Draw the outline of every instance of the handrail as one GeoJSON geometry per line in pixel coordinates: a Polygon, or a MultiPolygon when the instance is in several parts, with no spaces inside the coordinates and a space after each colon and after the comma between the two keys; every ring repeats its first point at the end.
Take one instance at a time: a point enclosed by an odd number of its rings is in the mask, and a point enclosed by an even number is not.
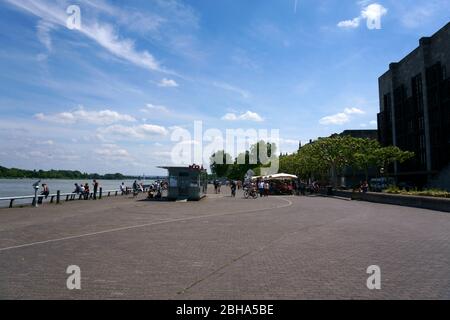
{"type": "MultiPolygon", "coordinates": [[[[0,201],[10,201],[9,208],[12,208],[15,201],[18,200],[23,200],[32,199],[32,205],[36,204],[35,203],[35,199],[37,199],[38,203],[42,203],[44,199],[50,199],[50,203],[53,203],[56,198],[56,203],[59,204],[64,197],[66,202],[76,200],[90,199],[94,198],[94,192],[90,191],[89,194],[83,193],[60,193],[59,191],[55,194],[44,195],[40,194],[36,196],[35,195],[25,196],[3,197],[0,198],[0,201]]],[[[129,189],[125,192],[118,190],[104,190],[103,191],[101,187],[96,194],[100,200],[103,196],[109,197],[112,195],[116,196],[121,195],[126,195],[130,193],[131,189],[129,189]]]]}
{"type": "MultiPolygon", "coordinates": [[[[34,194],[29,196],[24,196],[4,197],[0,197],[0,201],[8,201],[13,199],[15,200],[19,200],[30,199],[35,198],[34,194]]],[[[61,193],[59,194],[62,198],[64,196],[79,195],[83,193],[81,193],[61,193]]],[[[48,197],[46,198],[52,197],[56,197],[58,194],[50,194],[47,196],[39,194],[38,193],[37,198],[48,197]]],[[[119,190],[106,190],[108,191],[103,191],[103,193],[114,192],[122,192],[119,190]]],[[[90,194],[93,194],[93,192],[90,192],[90,194]]],[[[98,191],[97,194],[99,193],[98,191]]]]}

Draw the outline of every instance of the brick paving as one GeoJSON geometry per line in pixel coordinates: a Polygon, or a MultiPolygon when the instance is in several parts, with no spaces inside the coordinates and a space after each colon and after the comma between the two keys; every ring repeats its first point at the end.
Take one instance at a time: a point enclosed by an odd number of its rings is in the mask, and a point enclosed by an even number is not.
{"type": "Polygon", "coordinates": [[[319,197],[275,197],[255,200],[233,199],[226,195],[211,197],[200,202],[185,203],[148,202],[125,197],[98,201],[69,203],[59,206],[45,206],[37,209],[23,208],[0,210],[0,298],[5,299],[420,299],[450,299],[450,214],[425,210],[319,197]],[[69,265],[79,265],[82,275],[82,291],[69,291],[66,287],[66,270],[69,265]],[[380,265],[382,274],[382,290],[371,291],[366,288],[366,268],[371,265],[380,265]]]}

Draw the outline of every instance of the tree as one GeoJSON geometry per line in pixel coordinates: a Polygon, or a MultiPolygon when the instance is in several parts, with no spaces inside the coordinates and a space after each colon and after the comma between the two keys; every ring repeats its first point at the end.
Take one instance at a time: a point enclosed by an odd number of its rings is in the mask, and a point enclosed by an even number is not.
{"type": "Polygon", "coordinates": [[[396,162],[402,163],[414,157],[415,156],[414,152],[403,151],[399,148],[395,146],[390,146],[388,147],[380,148],[374,151],[376,163],[380,169],[383,169],[386,177],[389,175],[389,166],[396,162]]]}
{"type": "Polygon", "coordinates": [[[212,173],[216,175],[218,177],[226,177],[230,171],[233,164],[233,161],[231,155],[230,155],[223,150],[215,153],[210,157],[210,166],[212,173]]]}
{"type": "Polygon", "coordinates": [[[381,147],[378,141],[371,139],[355,139],[355,143],[356,149],[350,161],[351,165],[359,169],[364,171],[366,180],[367,182],[369,179],[369,168],[377,166],[377,152],[381,147]]]}
{"type": "Polygon", "coordinates": [[[315,154],[314,160],[318,162],[320,168],[324,166],[328,167],[331,174],[333,186],[337,187],[338,181],[338,172],[344,168],[345,166],[350,164],[350,160],[355,149],[354,138],[346,136],[342,137],[337,135],[329,138],[321,138],[311,144],[313,153],[315,154]]]}

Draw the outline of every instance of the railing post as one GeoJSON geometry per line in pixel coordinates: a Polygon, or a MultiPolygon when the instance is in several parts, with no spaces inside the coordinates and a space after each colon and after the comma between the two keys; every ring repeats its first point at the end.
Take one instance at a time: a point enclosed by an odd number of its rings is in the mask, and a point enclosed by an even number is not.
{"type": "Polygon", "coordinates": [[[99,192],[99,200],[103,199],[102,198],[102,187],[100,187],[99,192]]]}
{"type": "Polygon", "coordinates": [[[59,189],[57,192],[56,201],[57,204],[60,204],[60,197],[61,193],[59,189]]]}
{"type": "Polygon", "coordinates": [[[9,208],[12,208],[13,206],[14,199],[11,199],[9,208]]]}

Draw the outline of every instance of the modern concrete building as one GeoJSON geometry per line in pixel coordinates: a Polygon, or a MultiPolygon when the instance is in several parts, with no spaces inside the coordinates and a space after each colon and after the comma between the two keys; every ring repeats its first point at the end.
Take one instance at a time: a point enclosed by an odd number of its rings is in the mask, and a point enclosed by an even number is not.
{"type": "Polygon", "coordinates": [[[394,145],[406,150],[413,151],[416,155],[414,159],[402,164],[395,164],[394,171],[397,179],[401,182],[410,182],[422,187],[437,187],[450,189],[450,78],[446,70],[450,70],[450,23],[449,23],[432,36],[421,38],[419,42],[419,47],[397,63],[391,63],[387,72],[379,78],[380,110],[378,117],[379,140],[385,146],[394,145]]]}

